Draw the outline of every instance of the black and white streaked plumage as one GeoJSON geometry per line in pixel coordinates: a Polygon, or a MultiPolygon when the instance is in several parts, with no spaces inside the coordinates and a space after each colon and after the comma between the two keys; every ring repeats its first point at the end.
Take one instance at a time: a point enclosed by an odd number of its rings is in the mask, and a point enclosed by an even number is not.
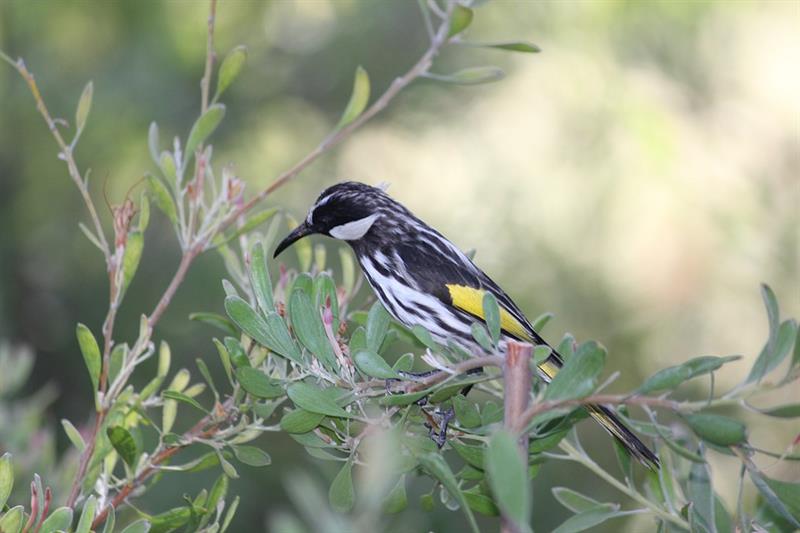
{"type": "MultiPolygon", "coordinates": [[[[482,303],[485,292],[491,292],[497,300],[501,311],[502,338],[526,341],[538,345],[547,345],[517,306],[503,290],[452,243],[378,188],[355,182],[342,182],[323,191],[309,211],[305,221],[292,231],[276,248],[275,256],[300,238],[312,234],[322,234],[347,242],[353,250],[365,276],[381,302],[394,318],[409,328],[419,325],[426,329],[436,341],[444,345],[452,341],[475,354],[483,351],[470,334],[472,322],[484,320],[482,303]]],[[[651,468],[658,468],[658,458],[605,406],[588,406],[589,413],[626,447],[633,456],[651,468]]],[[[538,366],[542,378],[549,382],[563,365],[560,354],[552,349],[552,355],[538,366]]]]}

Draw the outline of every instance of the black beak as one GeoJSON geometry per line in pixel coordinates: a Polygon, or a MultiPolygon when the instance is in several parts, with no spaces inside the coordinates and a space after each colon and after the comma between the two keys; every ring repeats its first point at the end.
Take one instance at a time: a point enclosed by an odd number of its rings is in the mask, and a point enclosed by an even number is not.
{"type": "Polygon", "coordinates": [[[277,257],[281,252],[298,240],[305,236],[312,234],[317,232],[313,228],[304,221],[304,222],[297,226],[277,247],[274,253],[273,258],[277,257]]]}

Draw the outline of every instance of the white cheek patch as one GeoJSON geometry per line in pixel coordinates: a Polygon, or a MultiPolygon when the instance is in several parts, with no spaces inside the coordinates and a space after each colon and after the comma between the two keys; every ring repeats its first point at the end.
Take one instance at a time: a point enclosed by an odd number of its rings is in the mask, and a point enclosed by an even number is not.
{"type": "Polygon", "coordinates": [[[330,230],[329,233],[334,238],[342,240],[356,240],[361,238],[367,233],[379,216],[377,213],[367,217],[344,224],[335,227],[330,230]]]}

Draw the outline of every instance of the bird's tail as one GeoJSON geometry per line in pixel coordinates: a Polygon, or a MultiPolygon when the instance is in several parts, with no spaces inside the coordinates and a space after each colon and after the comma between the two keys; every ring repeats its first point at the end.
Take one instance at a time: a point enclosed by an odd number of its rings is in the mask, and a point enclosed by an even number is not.
{"type": "Polygon", "coordinates": [[[587,409],[590,415],[597,421],[635,458],[641,463],[653,471],[658,470],[660,463],[658,457],[631,431],[617,418],[609,408],[601,405],[588,405],[587,409]]]}
{"type": "MultiPolygon", "coordinates": [[[[589,414],[607,430],[631,455],[644,465],[652,470],[658,470],[660,462],[657,456],[629,429],[625,425],[609,408],[601,405],[589,405],[585,407],[589,414]]],[[[548,378],[552,379],[563,365],[561,358],[554,350],[550,357],[540,364],[540,369],[548,378]]]]}

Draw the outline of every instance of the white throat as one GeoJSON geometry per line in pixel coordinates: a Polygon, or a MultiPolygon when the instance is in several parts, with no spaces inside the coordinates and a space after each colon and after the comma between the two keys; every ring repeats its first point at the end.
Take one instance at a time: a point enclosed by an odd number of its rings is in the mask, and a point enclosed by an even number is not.
{"type": "Polygon", "coordinates": [[[375,213],[367,217],[334,227],[328,233],[333,237],[342,240],[356,240],[362,237],[367,233],[379,216],[379,214],[375,213]]]}

